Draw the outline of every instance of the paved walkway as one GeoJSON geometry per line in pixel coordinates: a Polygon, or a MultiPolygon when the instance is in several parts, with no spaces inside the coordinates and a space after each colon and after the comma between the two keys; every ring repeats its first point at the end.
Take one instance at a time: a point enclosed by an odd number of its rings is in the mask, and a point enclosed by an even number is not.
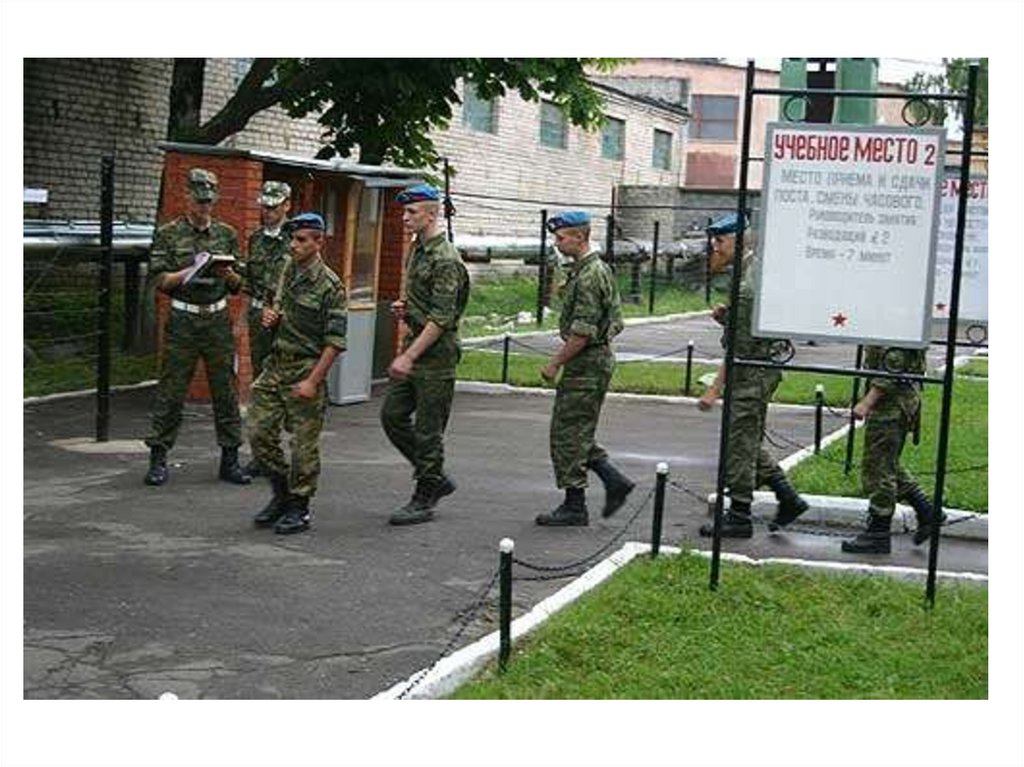
{"type": "MultiPolygon", "coordinates": [[[[678,404],[615,399],[608,403],[599,436],[618,462],[641,483],[628,507],[607,522],[599,518],[600,492],[591,489],[592,525],[584,529],[544,529],[533,525],[534,514],[557,503],[546,447],[551,400],[541,396],[457,394],[449,439],[449,467],[460,489],[442,504],[434,523],[406,528],[389,528],[386,515],[406,500],[411,488],[408,469],[387,442],[378,424],[379,400],[329,410],[323,448],[324,470],[311,533],[288,538],[252,528],[250,518],[269,496],[265,482],[242,489],[217,481],[212,416],[208,406],[189,406],[167,486],[153,489],[142,484],[147,455],[138,438],[146,432],[150,390],[114,395],[111,442],[100,447],[89,441],[95,419],[91,400],[74,398],[24,407],[24,583],[25,697],[30,698],[151,698],[167,690],[188,698],[367,698],[433,662],[460,627],[460,613],[496,573],[499,539],[513,537],[518,558],[557,566],[585,557],[610,542],[650,539],[650,502],[626,530],[630,515],[652,487],[656,462],[668,461],[673,479],[695,493],[669,492],[663,539],[666,543],[707,547],[695,534],[707,511],[703,498],[713,489],[719,418],[678,404]]],[[[748,554],[853,561],[839,551],[838,538],[799,534],[767,535],[762,529],[752,541],[726,543],[725,549],[748,554]]],[[[943,540],[939,566],[946,570],[988,571],[985,543],[943,540]]],[[[770,427],[806,445],[812,439],[813,419],[807,410],[772,408],[770,427]]],[[[514,612],[518,616],[565,584],[564,579],[516,582],[514,612]]],[[[885,563],[926,567],[926,551],[900,536],[885,563]]],[[[496,628],[494,602],[459,637],[460,646],[496,628]]],[[[516,577],[536,575],[517,568],[516,577]]]]}

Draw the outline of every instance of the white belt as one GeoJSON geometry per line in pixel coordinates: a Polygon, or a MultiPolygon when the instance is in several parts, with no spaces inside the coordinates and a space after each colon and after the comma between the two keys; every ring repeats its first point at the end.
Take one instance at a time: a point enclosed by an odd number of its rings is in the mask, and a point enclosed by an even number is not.
{"type": "Polygon", "coordinates": [[[262,309],[266,304],[262,301],[254,297],[250,297],[250,308],[258,309],[262,309]]]}
{"type": "Polygon", "coordinates": [[[217,313],[227,307],[227,298],[223,298],[218,301],[211,304],[192,304],[177,300],[172,299],[171,303],[171,307],[178,310],[201,315],[217,313]]]}

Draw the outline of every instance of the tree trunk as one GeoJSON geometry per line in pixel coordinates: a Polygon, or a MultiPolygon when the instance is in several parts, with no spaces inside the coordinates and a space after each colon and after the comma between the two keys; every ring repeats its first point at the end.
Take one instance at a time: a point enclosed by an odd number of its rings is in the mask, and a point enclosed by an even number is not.
{"type": "Polygon", "coordinates": [[[169,100],[169,115],[167,133],[167,138],[172,141],[187,141],[195,135],[199,130],[204,88],[205,58],[175,58],[174,62],[169,100]]]}

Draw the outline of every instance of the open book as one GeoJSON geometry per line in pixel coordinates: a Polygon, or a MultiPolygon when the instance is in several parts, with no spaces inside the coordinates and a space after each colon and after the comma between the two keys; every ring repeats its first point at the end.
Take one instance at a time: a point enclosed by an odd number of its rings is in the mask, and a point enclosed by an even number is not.
{"type": "Polygon", "coordinates": [[[202,252],[196,253],[193,259],[193,263],[186,272],[182,284],[188,284],[193,278],[204,273],[212,266],[218,264],[234,264],[236,260],[235,256],[228,254],[212,254],[203,250],[202,252]]]}

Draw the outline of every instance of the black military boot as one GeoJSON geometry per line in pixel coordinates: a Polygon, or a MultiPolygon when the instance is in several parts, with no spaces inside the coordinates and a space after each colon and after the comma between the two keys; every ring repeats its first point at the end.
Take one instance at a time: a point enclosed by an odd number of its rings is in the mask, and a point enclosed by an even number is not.
{"type": "Polygon", "coordinates": [[[261,476],[266,476],[255,458],[252,458],[242,470],[243,473],[253,478],[261,476]]]}
{"type": "Polygon", "coordinates": [[[273,529],[276,534],[292,534],[306,531],[310,525],[309,498],[295,495],[288,495],[284,503],[284,513],[274,524],[273,529]]]}
{"type": "MultiPolygon", "coordinates": [[[[730,500],[730,507],[722,516],[720,532],[722,538],[752,538],[751,506],[749,502],[730,500]]],[[[713,520],[701,525],[699,532],[702,537],[713,537],[714,531],[714,524],[713,520]]]]}
{"type": "Polygon", "coordinates": [[[289,490],[287,477],[279,474],[272,474],[269,476],[273,492],[273,496],[266,506],[254,517],[253,522],[256,527],[267,527],[275,523],[285,513],[289,490]]]}
{"type": "Polygon", "coordinates": [[[841,545],[842,551],[849,553],[868,553],[887,554],[891,553],[891,537],[890,533],[892,520],[892,515],[884,516],[877,515],[872,512],[869,516],[866,530],[852,539],[843,541],[841,545]]]}
{"type": "Polygon", "coordinates": [[[150,459],[149,468],[144,478],[144,484],[154,486],[160,486],[166,483],[169,477],[169,474],[166,461],[167,457],[167,451],[164,447],[152,446],[150,449],[150,459]]]}
{"type": "MultiPolygon", "coordinates": [[[[439,497],[438,493],[444,484],[436,485],[420,480],[416,485],[412,498],[402,507],[389,517],[389,524],[397,526],[417,524],[427,522],[433,519],[433,508],[439,497]]],[[[442,494],[446,495],[455,490],[452,483],[451,489],[442,494]]]]}
{"type": "MultiPolygon", "coordinates": [[[[934,508],[928,498],[920,488],[915,487],[903,499],[914,509],[917,522],[917,528],[912,538],[914,545],[920,545],[930,538],[932,531],[932,525],[935,518],[934,508]]],[[[942,512],[939,516],[939,525],[946,521],[946,515],[942,512]]]]}
{"type": "Polygon", "coordinates": [[[589,522],[588,510],[586,505],[584,488],[566,488],[565,493],[565,499],[562,504],[552,511],[538,514],[535,520],[536,524],[543,526],[587,526],[589,522]]]}
{"type": "Polygon", "coordinates": [[[244,485],[251,483],[252,477],[246,474],[239,465],[238,460],[238,446],[221,448],[221,459],[219,469],[219,479],[235,484],[244,485]]]}
{"type": "Polygon", "coordinates": [[[809,509],[809,505],[797,492],[792,486],[784,474],[778,474],[768,479],[768,484],[775,494],[778,504],[778,510],[776,516],[769,524],[769,530],[776,530],[787,525],[809,509]]]}
{"type": "Polygon", "coordinates": [[[607,518],[614,514],[625,502],[627,497],[635,487],[635,483],[619,471],[607,458],[604,457],[588,464],[588,468],[592,469],[602,481],[605,489],[605,504],[602,510],[602,517],[607,518]]]}

